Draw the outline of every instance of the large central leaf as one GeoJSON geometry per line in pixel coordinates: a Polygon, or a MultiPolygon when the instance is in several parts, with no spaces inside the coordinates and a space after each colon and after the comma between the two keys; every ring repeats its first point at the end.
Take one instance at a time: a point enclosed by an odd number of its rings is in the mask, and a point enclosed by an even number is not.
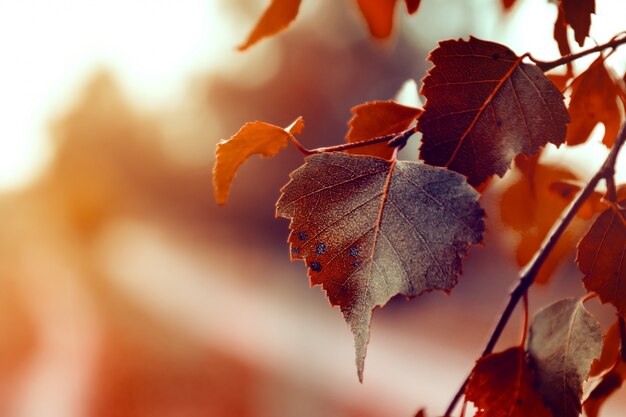
{"type": "Polygon", "coordinates": [[[277,215],[292,219],[290,238],[292,259],[305,259],[312,285],[322,284],[331,303],[340,307],[355,337],[358,373],[361,380],[372,310],[383,305],[396,294],[415,296],[432,289],[449,290],[454,286],[461,271],[461,261],[471,243],[481,242],[484,227],[482,210],[477,202],[478,195],[458,173],[414,162],[387,161],[379,158],[333,153],[308,156],[304,165],[292,173],[290,182],[283,188],[281,197],[277,204],[277,215]]]}
{"type": "Polygon", "coordinates": [[[505,46],[470,37],[469,41],[459,40],[443,41],[431,54],[429,58],[435,65],[424,80],[422,91],[427,100],[419,125],[423,137],[420,156],[429,164],[448,167],[467,176],[469,184],[478,185],[494,174],[502,176],[518,153],[533,154],[547,143],[561,144],[565,140],[566,124],[569,119],[561,94],[537,66],[525,63],[505,46]]]}

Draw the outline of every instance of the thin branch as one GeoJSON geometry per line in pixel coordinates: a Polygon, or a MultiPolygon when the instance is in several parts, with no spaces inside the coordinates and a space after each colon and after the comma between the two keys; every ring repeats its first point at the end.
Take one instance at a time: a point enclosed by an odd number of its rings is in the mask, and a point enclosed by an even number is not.
{"type": "Polygon", "coordinates": [[[615,38],[608,42],[597,46],[574,54],[570,54],[553,61],[543,61],[535,59],[529,55],[529,57],[542,71],[546,72],[561,65],[569,63],[584,56],[594,53],[602,51],[609,48],[613,48],[614,49],[621,45],[626,43],[626,36],[621,38],[615,38]]]}
{"type": "MultiPolygon", "coordinates": [[[[626,141],[626,121],[622,126],[615,143],[603,165],[576,197],[543,241],[542,245],[520,276],[519,283],[511,293],[510,298],[481,356],[482,357],[491,354],[510,318],[519,300],[523,297],[534,282],[538,272],[579,209],[594,191],[598,183],[614,175],[617,156],[626,141]]],[[[449,417],[459,400],[464,393],[469,379],[469,375],[453,398],[444,415],[449,417]]]]}
{"type": "Polygon", "coordinates": [[[381,136],[361,141],[326,147],[322,147],[313,149],[308,149],[301,145],[299,141],[292,135],[288,136],[292,143],[299,151],[305,155],[310,155],[322,153],[343,151],[345,150],[363,147],[379,143],[388,142],[389,146],[394,148],[403,147],[408,139],[417,131],[417,125],[404,131],[381,136]]]}

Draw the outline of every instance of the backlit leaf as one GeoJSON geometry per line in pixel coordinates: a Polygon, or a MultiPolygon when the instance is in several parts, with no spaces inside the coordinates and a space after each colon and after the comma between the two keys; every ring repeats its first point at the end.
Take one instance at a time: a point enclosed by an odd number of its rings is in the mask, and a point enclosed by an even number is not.
{"type": "Polygon", "coordinates": [[[271,0],[270,4],[253,29],[244,43],[237,48],[241,51],[245,50],[263,38],[274,35],[279,32],[287,28],[288,26],[297,16],[301,0],[271,0]]]}
{"type": "MultiPolygon", "coordinates": [[[[394,9],[395,9],[396,0],[357,0],[358,5],[362,15],[365,19],[370,31],[371,35],[377,38],[387,38],[391,33],[393,26],[394,9]]],[[[407,3],[407,8],[412,6],[407,3]]]]}
{"type": "Polygon", "coordinates": [[[424,133],[421,149],[421,158],[429,164],[448,167],[467,176],[469,183],[476,186],[486,181],[493,174],[503,175],[509,167],[513,158],[520,152],[530,155],[536,152],[548,142],[558,145],[565,141],[566,125],[569,119],[561,94],[537,66],[525,63],[509,49],[499,44],[470,37],[469,41],[459,40],[443,41],[431,54],[429,58],[435,65],[424,80],[421,94],[427,98],[423,114],[420,118],[419,128],[424,133]]]}
{"type": "MultiPolygon", "coordinates": [[[[347,142],[356,142],[377,137],[400,132],[406,130],[417,117],[422,113],[421,109],[405,106],[392,101],[377,101],[370,102],[357,106],[352,109],[354,115],[349,123],[350,129],[346,137],[347,142]]],[[[380,143],[361,148],[349,149],[346,153],[376,156],[386,159],[390,159],[395,149],[384,143],[380,143]]]]}
{"type": "Polygon", "coordinates": [[[411,14],[415,13],[418,9],[420,5],[421,1],[422,0],[405,0],[405,3],[407,10],[408,13],[411,14]]]}
{"type": "Polygon", "coordinates": [[[578,245],[577,263],[579,268],[585,275],[583,282],[586,289],[597,293],[603,303],[610,303],[614,305],[622,317],[626,317],[626,207],[626,200],[622,200],[620,204],[623,208],[618,211],[612,208],[606,209],[595,221],[578,245]]]}
{"type": "Polygon", "coordinates": [[[516,1],[517,0],[502,0],[502,3],[503,7],[505,10],[506,11],[510,10],[514,5],[516,1]]]}
{"type": "Polygon", "coordinates": [[[581,299],[563,299],[541,310],[536,315],[529,331],[528,350],[536,369],[537,387],[545,403],[553,412],[555,417],[578,417],[581,410],[582,384],[588,377],[592,362],[600,357],[602,346],[602,331],[598,322],[585,308],[581,299]]]}
{"type": "Polygon", "coordinates": [[[568,26],[563,7],[559,6],[558,11],[557,18],[554,25],[553,34],[554,39],[557,43],[560,54],[563,56],[571,54],[572,52],[568,37],[567,30],[568,26]]]}
{"type": "Polygon", "coordinates": [[[611,147],[617,136],[621,123],[621,114],[618,105],[619,92],[604,64],[601,56],[591,64],[589,68],[577,77],[572,84],[572,94],[569,106],[569,110],[572,120],[568,128],[567,145],[577,145],[585,142],[594,128],[598,123],[604,123],[605,133],[603,142],[607,147],[611,147]]]}
{"type": "Polygon", "coordinates": [[[454,286],[461,271],[461,261],[471,244],[481,242],[484,227],[482,210],[477,203],[478,193],[469,187],[461,175],[444,169],[407,161],[387,161],[379,158],[349,155],[344,153],[325,153],[307,157],[303,166],[293,172],[277,204],[277,215],[291,219],[289,240],[293,259],[304,259],[312,285],[322,285],[332,305],[338,305],[355,337],[357,370],[361,381],[372,309],[382,306],[394,295],[415,296],[434,289],[448,291],[454,286]]]}
{"type": "Polygon", "coordinates": [[[259,154],[265,157],[273,156],[286,146],[291,135],[300,133],[304,126],[303,118],[298,118],[286,129],[263,122],[255,122],[247,123],[234,135],[226,141],[222,141],[217,145],[215,165],[213,171],[213,179],[217,204],[226,204],[233,179],[239,166],[254,154],[259,154]]]}
{"type": "MultiPolygon", "coordinates": [[[[538,163],[535,157],[529,158],[515,158],[523,173],[503,192],[500,203],[500,212],[503,224],[515,232],[519,238],[515,245],[515,254],[517,263],[521,268],[528,263],[540,247],[546,235],[578,192],[578,187],[572,183],[579,179],[566,169],[538,163]]],[[[584,223],[574,221],[570,226],[546,259],[537,276],[535,282],[546,283],[561,263],[572,253],[577,242],[584,232],[584,223]]],[[[577,214],[577,219],[587,219],[605,207],[600,203],[601,194],[595,193],[583,205],[577,214]]]]}
{"type": "Polygon", "coordinates": [[[473,402],[478,410],[474,417],[552,417],[550,410],[544,405],[540,395],[533,386],[533,377],[528,366],[523,348],[515,347],[502,352],[492,354],[478,360],[471,374],[465,393],[467,400],[473,402]]]}

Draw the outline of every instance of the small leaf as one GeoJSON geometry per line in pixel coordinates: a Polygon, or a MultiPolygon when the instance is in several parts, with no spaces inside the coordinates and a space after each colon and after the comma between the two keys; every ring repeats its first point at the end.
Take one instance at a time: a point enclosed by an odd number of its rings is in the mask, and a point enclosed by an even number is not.
{"type": "Polygon", "coordinates": [[[595,0],[561,0],[560,5],[564,12],[565,19],[569,25],[573,28],[575,35],[575,39],[579,46],[582,47],[586,38],[589,34],[591,22],[591,14],[595,14],[595,0]]]}
{"type": "Polygon", "coordinates": [[[514,5],[516,1],[517,0],[502,0],[502,5],[505,11],[509,11],[514,5]]]}
{"type": "Polygon", "coordinates": [[[277,216],[291,219],[289,240],[293,259],[304,259],[312,285],[322,285],[332,305],[339,306],[355,337],[357,370],[361,381],[372,309],[381,306],[398,293],[411,297],[435,289],[447,291],[454,286],[461,271],[461,262],[470,245],[481,242],[484,228],[483,213],[477,202],[478,193],[469,187],[461,175],[444,169],[407,161],[387,161],[379,158],[349,155],[344,153],[325,153],[306,157],[304,165],[294,171],[277,204],[277,216]]]}
{"type": "Polygon", "coordinates": [[[562,6],[558,6],[558,11],[557,18],[554,25],[553,34],[554,39],[557,43],[560,54],[563,56],[571,54],[572,52],[567,33],[567,23],[564,10],[562,6]]]}
{"type": "Polygon", "coordinates": [[[601,407],[615,392],[621,388],[626,377],[626,362],[620,361],[609,371],[603,375],[598,385],[593,390],[585,401],[583,405],[584,410],[587,417],[598,417],[598,414],[601,407]]]}
{"type": "Polygon", "coordinates": [[[287,28],[292,21],[297,17],[301,0],[271,0],[270,4],[249,35],[246,41],[237,48],[242,52],[262,39],[273,35],[287,28]]]}
{"type": "Polygon", "coordinates": [[[588,69],[574,79],[572,86],[572,94],[569,106],[569,111],[572,121],[568,128],[567,145],[577,145],[585,142],[594,128],[598,123],[603,123],[605,128],[603,143],[610,148],[617,137],[621,122],[621,114],[618,104],[619,92],[604,64],[603,58],[599,57],[590,65],[588,69]]]}
{"type": "Polygon", "coordinates": [[[533,386],[533,378],[527,363],[524,350],[520,347],[514,347],[503,352],[495,353],[479,359],[471,374],[465,393],[467,400],[472,402],[479,409],[475,417],[552,417],[552,413],[543,403],[541,397],[533,386]]]}
{"type": "Polygon", "coordinates": [[[406,7],[409,14],[414,14],[418,9],[420,5],[421,1],[422,0],[405,0],[406,7]]]}
{"type": "Polygon", "coordinates": [[[265,157],[271,157],[278,153],[282,148],[286,147],[290,136],[301,133],[304,126],[303,118],[298,118],[286,129],[263,122],[255,122],[247,123],[234,135],[226,141],[222,141],[217,145],[215,165],[213,171],[213,179],[216,201],[221,205],[227,202],[228,197],[233,179],[239,166],[254,154],[260,154],[265,157]]]}
{"type": "MultiPolygon", "coordinates": [[[[603,303],[610,303],[615,306],[622,317],[626,317],[626,208],[622,208],[618,211],[612,208],[608,208],[598,217],[578,245],[577,263],[579,268],[585,275],[583,281],[586,289],[597,293],[603,303]]],[[[620,202],[622,207],[626,207],[626,199],[620,202]]]]}
{"type": "MultiPolygon", "coordinates": [[[[369,28],[370,34],[374,37],[382,39],[390,36],[393,26],[393,19],[396,0],[357,0],[361,13],[365,19],[369,28]]],[[[407,2],[407,8],[416,6],[408,1],[407,2]]]]}
{"type": "MultiPolygon", "coordinates": [[[[406,130],[417,117],[422,113],[421,109],[402,105],[392,101],[374,101],[357,106],[352,109],[354,115],[349,123],[350,129],[346,137],[347,142],[352,143],[400,132],[406,130]]],[[[378,156],[385,159],[390,159],[393,154],[394,149],[385,143],[380,143],[361,148],[349,149],[346,153],[363,155],[378,156]]]]}
{"type": "Polygon", "coordinates": [[[565,141],[566,125],[569,119],[561,94],[536,65],[525,63],[509,49],[502,45],[470,37],[469,41],[459,40],[443,41],[431,54],[429,58],[435,65],[424,80],[421,94],[427,98],[424,113],[420,118],[419,129],[423,132],[421,158],[429,164],[446,167],[466,175],[469,183],[475,186],[482,184],[493,174],[503,175],[509,167],[513,158],[520,152],[530,155],[536,152],[548,142],[558,145],[565,141]]]}
{"type": "Polygon", "coordinates": [[[537,387],[546,405],[550,407],[556,417],[578,417],[581,411],[582,384],[588,377],[592,362],[600,357],[602,346],[602,331],[598,322],[585,308],[581,299],[563,299],[539,311],[536,315],[530,329],[528,344],[528,350],[536,369],[537,387]]]}

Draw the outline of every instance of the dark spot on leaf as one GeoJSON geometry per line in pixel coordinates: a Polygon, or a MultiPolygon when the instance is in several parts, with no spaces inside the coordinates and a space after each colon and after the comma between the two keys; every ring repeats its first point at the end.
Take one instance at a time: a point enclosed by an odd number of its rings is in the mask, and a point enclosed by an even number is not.
{"type": "Polygon", "coordinates": [[[350,256],[356,258],[359,254],[359,249],[357,247],[353,247],[349,249],[349,252],[350,256]]]}
{"type": "Polygon", "coordinates": [[[498,60],[500,58],[499,54],[495,53],[492,55],[492,57],[494,60],[498,60]]]}
{"type": "Polygon", "coordinates": [[[353,268],[354,266],[355,268],[360,266],[360,262],[353,262],[352,264],[353,268]]]}
{"type": "Polygon", "coordinates": [[[316,253],[317,255],[321,255],[325,253],[326,252],[328,248],[326,244],[322,243],[318,243],[316,249],[316,253]]]}
{"type": "Polygon", "coordinates": [[[307,232],[303,231],[301,232],[299,232],[298,235],[299,240],[304,241],[308,238],[308,236],[307,232]]]}
{"type": "Polygon", "coordinates": [[[497,121],[496,119],[496,126],[500,127],[502,125],[502,121],[498,119],[497,121]]]}
{"type": "Polygon", "coordinates": [[[320,263],[318,262],[311,262],[310,264],[310,268],[315,272],[320,272],[322,268],[320,263]]]}
{"type": "Polygon", "coordinates": [[[296,254],[296,255],[300,254],[300,248],[298,247],[292,247],[292,253],[296,254]]]}

